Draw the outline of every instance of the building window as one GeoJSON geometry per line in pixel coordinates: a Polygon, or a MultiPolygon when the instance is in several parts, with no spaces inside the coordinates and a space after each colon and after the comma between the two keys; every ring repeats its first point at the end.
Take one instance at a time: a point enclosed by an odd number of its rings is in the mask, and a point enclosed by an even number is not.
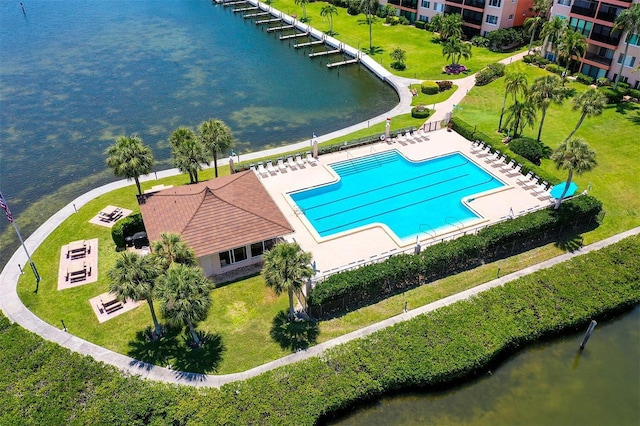
{"type": "Polygon", "coordinates": [[[251,257],[255,257],[260,256],[266,251],[270,250],[275,244],[275,239],[270,239],[272,240],[268,240],[252,244],[250,248],[251,252],[251,257]]]}
{"type": "Polygon", "coordinates": [[[627,39],[627,40],[630,45],[639,46],[640,46],[640,35],[638,34],[631,34],[627,39]]]}
{"type": "Polygon", "coordinates": [[[513,16],[515,15],[511,14],[510,14],[508,18],[508,20],[513,20],[513,16]]]}
{"type": "Polygon", "coordinates": [[[422,9],[423,8],[429,9],[430,7],[430,1],[422,0],[421,5],[422,9]]]}
{"type": "Polygon", "coordinates": [[[420,15],[419,16],[418,20],[421,21],[425,22],[429,22],[429,20],[428,16],[420,15]]]}
{"type": "Polygon", "coordinates": [[[222,267],[230,265],[247,259],[247,251],[245,245],[228,251],[219,253],[220,263],[222,267]]]}
{"type": "Polygon", "coordinates": [[[569,27],[579,33],[588,38],[593,26],[593,23],[580,19],[575,18],[571,18],[569,23],[569,27]]]}
{"type": "Polygon", "coordinates": [[[440,3],[434,2],[434,10],[437,12],[444,12],[444,3],[440,3]]]}
{"type": "Polygon", "coordinates": [[[496,7],[500,7],[501,5],[501,0],[489,0],[489,6],[496,7]]]}
{"type": "Polygon", "coordinates": [[[629,67],[633,67],[635,63],[636,57],[634,56],[627,56],[625,59],[624,54],[621,53],[618,58],[617,64],[621,64],[622,63],[624,58],[624,66],[629,67]]]}
{"type": "Polygon", "coordinates": [[[494,25],[497,25],[498,20],[498,16],[488,15],[486,17],[486,23],[494,25]]]}
{"type": "Polygon", "coordinates": [[[558,0],[558,5],[567,6],[567,7],[571,6],[571,0],[558,0]]]}

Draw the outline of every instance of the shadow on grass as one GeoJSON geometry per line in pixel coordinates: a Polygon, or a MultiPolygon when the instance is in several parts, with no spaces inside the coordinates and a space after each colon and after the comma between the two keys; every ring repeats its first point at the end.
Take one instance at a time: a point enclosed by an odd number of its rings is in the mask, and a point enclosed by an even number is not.
{"type": "Polygon", "coordinates": [[[564,236],[555,243],[555,246],[565,251],[569,252],[573,252],[583,247],[583,235],[567,235],[569,236],[564,236]]]}
{"type": "Polygon", "coordinates": [[[626,118],[634,124],[636,125],[640,125],[640,111],[637,111],[636,114],[628,117],[626,118]]]}
{"type": "Polygon", "coordinates": [[[297,319],[289,321],[286,311],[281,311],[274,317],[270,334],[273,340],[277,342],[283,349],[294,351],[305,349],[315,344],[319,333],[319,328],[317,322],[297,319]]]}
{"type": "Polygon", "coordinates": [[[361,48],[361,51],[371,56],[384,53],[384,49],[382,47],[378,46],[373,46],[370,48],[367,47],[361,48]]]}
{"type": "Polygon", "coordinates": [[[225,350],[221,337],[216,334],[210,334],[203,332],[197,332],[202,344],[194,349],[190,345],[190,336],[188,332],[182,333],[182,327],[167,327],[165,332],[161,338],[156,340],[150,339],[150,328],[137,332],[135,340],[129,342],[129,350],[126,354],[141,362],[151,364],[145,367],[149,369],[154,365],[165,367],[170,365],[172,369],[177,370],[177,374],[185,377],[204,373],[216,372],[222,359],[222,355],[225,350]]]}
{"type": "MultiPolygon", "coordinates": [[[[631,102],[620,102],[614,105],[617,114],[626,115],[630,112],[636,111],[639,107],[637,105],[631,102]]],[[[637,114],[635,118],[638,118],[637,114]]],[[[633,118],[630,119],[633,121],[633,118]]]]}

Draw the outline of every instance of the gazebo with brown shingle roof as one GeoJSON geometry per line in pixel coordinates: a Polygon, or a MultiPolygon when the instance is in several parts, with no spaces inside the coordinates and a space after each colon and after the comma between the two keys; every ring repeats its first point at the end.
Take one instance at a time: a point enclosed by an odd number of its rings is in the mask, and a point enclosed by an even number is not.
{"type": "Polygon", "coordinates": [[[181,186],[139,196],[138,200],[149,241],[160,239],[160,233],[177,233],[195,252],[197,258],[206,275],[216,275],[240,267],[259,262],[263,252],[272,246],[277,238],[293,233],[293,229],[254,173],[250,171],[246,171],[195,184],[181,186]]]}

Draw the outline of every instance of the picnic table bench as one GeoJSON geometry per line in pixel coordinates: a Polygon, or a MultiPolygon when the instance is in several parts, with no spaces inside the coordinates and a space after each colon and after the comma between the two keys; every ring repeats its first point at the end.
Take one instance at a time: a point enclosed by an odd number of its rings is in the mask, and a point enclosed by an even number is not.
{"type": "Polygon", "coordinates": [[[75,281],[83,280],[91,274],[91,267],[87,268],[86,262],[80,259],[81,260],[72,260],[67,267],[67,271],[66,280],[74,282],[75,281]]]}
{"type": "Polygon", "coordinates": [[[84,239],[80,241],[75,241],[68,244],[67,251],[67,258],[75,259],[85,257],[90,251],[90,247],[84,239]]]}
{"type": "Polygon", "coordinates": [[[100,310],[102,314],[102,311],[106,312],[106,314],[110,314],[118,310],[123,308],[123,303],[116,298],[104,302],[103,303],[101,299],[101,304],[103,309],[100,309],[100,310]]]}

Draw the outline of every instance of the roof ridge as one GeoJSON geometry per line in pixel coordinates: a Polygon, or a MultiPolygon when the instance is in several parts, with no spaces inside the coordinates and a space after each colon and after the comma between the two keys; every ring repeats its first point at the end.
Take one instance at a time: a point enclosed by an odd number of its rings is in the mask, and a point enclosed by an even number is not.
{"type": "MultiPolygon", "coordinates": [[[[207,186],[204,186],[203,190],[193,194],[188,194],[191,195],[198,195],[202,194],[201,199],[199,205],[195,208],[193,213],[190,218],[186,221],[184,226],[182,230],[181,231],[181,235],[186,230],[193,220],[196,215],[199,211],[203,204],[206,198],[207,192],[211,192],[213,195],[213,191],[207,186]]],[[[218,198],[220,197],[215,196],[218,198]]]]}

